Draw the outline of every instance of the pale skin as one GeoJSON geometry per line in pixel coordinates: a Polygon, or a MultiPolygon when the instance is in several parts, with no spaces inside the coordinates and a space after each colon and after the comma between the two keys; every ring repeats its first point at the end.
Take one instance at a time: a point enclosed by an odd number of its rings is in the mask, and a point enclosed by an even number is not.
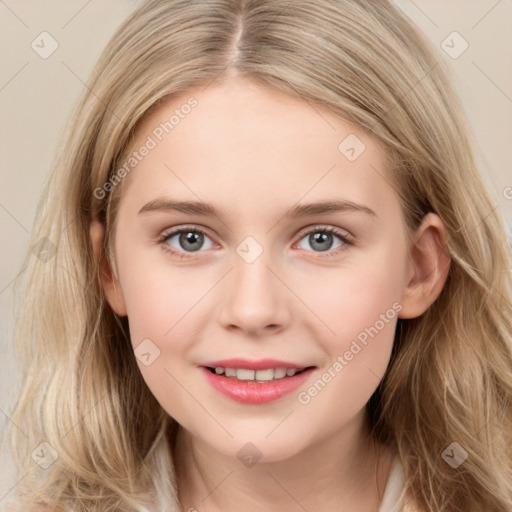
{"type": "MultiPolygon", "coordinates": [[[[107,300],[117,315],[128,316],[133,347],[150,338],[161,353],[149,366],[138,363],[145,382],[165,410],[180,423],[174,456],[180,501],[185,512],[193,507],[200,512],[311,510],[326,512],[345,510],[378,511],[393,455],[381,445],[375,455],[365,406],[381,380],[389,362],[397,318],[413,318],[422,314],[437,298],[445,282],[449,260],[443,248],[447,236],[441,219],[433,213],[427,214],[408,246],[403,214],[382,147],[372,137],[320,107],[238,77],[202,89],[198,88],[164,103],[140,125],[132,148],[139,148],[155,128],[193,95],[199,103],[137,166],[123,184],[114,243],[115,267],[103,267],[102,281],[107,300]],[[238,357],[253,360],[265,358],[280,359],[317,367],[301,389],[268,404],[241,404],[223,395],[209,385],[198,367],[204,361],[238,357]],[[297,400],[298,392],[307,390],[366,327],[372,326],[395,302],[402,308],[320,393],[304,405],[297,400]],[[159,199],[208,202],[218,210],[219,216],[163,210],[138,213],[146,204],[159,199]],[[284,212],[297,205],[335,200],[356,203],[374,212],[353,209],[286,218],[284,212]],[[180,227],[202,229],[206,235],[195,252],[180,245],[179,234],[159,243],[163,236],[180,227]],[[351,133],[365,143],[366,150],[352,162],[337,147],[351,133]],[[250,235],[264,251],[254,262],[248,264],[235,250],[250,235]],[[245,467],[236,454],[248,441],[255,445],[263,456],[253,467],[245,467]],[[308,236],[327,227],[338,231],[329,237],[333,247],[321,252],[308,236]],[[185,257],[164,251],[165,244],[185,257]],[[350,238],[354,244],[344,243],[337,233],[350,238]]],[[[98,254],[103,236],[102,225],[93,222],[90,234],[98,254]]]]}

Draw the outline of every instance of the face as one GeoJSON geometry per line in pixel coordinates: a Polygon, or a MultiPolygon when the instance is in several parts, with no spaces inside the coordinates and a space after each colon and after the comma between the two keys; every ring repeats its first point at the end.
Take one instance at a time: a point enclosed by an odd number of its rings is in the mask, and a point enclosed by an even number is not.
{"type": "Polygon", "coordinates": [[[252,442],[267,461],[284,459],[345,429],[364,413],[365,406],[378,385],[389,363],[395,329],[411,276],[403,217],[383,148],[367,134],[317,106],[248,81],[234,79],[219,85],[193,90],[162,105],[140,125],[131,151],[138,151],[137,163],[123,182],[114,245],[117,276],[107,293],[116,312],[128,315],[131,339],[143,378],[162,407],[188,431],[218,452],[234,457],[245,443],[252,442]],[[282,377],[285,369],[305,370],[293,376],[282,377]]]}

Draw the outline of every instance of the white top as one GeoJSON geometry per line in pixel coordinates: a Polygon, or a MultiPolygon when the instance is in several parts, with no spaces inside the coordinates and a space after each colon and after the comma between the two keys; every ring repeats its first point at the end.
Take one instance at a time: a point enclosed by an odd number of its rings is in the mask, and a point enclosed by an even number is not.
{"type": "Polygon", "coordinates": [[[395,456],[390,467],[390,469],[384,493],[378,512],[401,512],[403,507],[403,473],[401,464],[397,456],[395,456]]]}

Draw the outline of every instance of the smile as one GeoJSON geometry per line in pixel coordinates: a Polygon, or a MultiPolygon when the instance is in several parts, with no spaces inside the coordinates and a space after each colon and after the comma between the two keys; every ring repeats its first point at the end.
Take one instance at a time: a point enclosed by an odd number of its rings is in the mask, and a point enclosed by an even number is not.
{"type": "Polygon", "coordinates": [[[311,365],[306,367],[290,363],[285,363],[281,361],[269,360],[254,362],[249,362],[240,359],[211,363],[199,367],[205,376],[208,383],[217,391],[230,399],[240,403],[249,404],[263,404],[276,401],[295,390],[304,383],[311,375],[316,367],[311,365]]]}

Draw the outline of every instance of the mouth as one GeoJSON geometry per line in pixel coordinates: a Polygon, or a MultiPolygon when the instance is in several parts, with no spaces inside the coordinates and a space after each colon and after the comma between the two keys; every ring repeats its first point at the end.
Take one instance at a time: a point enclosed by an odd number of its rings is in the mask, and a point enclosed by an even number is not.
{"type": "Polygon", "coordinates": [[[262,404],[275,401],[289,394],[307,381],[315,370],[317,366],[304,366],[272,360],[268,360],[257,362],[251,362],[238,359],[238,360],[219,361],[205,364],[200,367],[205,376],[208,383],[217,391],[229,398],[240,403],[249,404],[262,404]]]}

